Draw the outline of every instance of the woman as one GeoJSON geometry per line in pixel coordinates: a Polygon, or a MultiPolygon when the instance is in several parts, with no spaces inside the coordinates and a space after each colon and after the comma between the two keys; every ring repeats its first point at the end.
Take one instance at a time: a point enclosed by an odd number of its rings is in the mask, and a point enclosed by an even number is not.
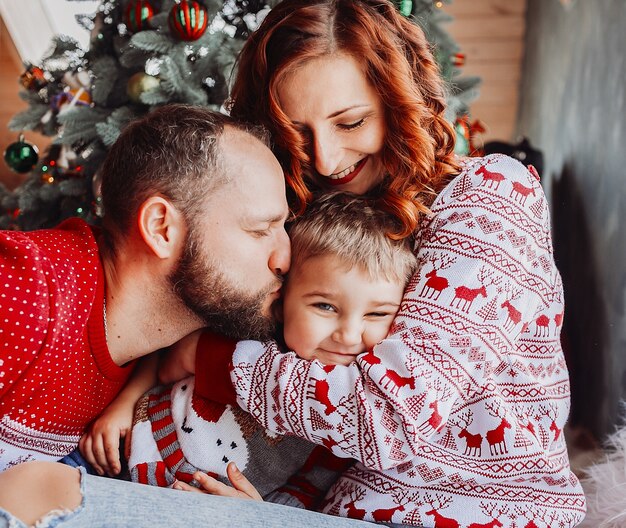
{"type": "MultiPolygon", "coordinates": [[[[558,337],[562,316],[562,285],[552,257],[548,207],[537,179],[519,164],[503,156],[461,160],[453,155],[454,133],[444,118],[444,90],[424,35],[384,0],[286,0],[273,9],[242,51],[232,95],[231,114],[265,125],[272,134],[276,154],[285,170],[295,209],[303,210],[315,190],[332,189],[377,195],[380,206],[396,215],[404,227],[393,237],[414,237],[420,267],[410,283],[390,337],[349,365],[331,369],[278,352],[273,344],[241,342],[231,359],[239,404],[270,429],[292,433],[331,448],[337,454],[359,460],[330,490],[323,511],[370,521],[422,526],[513,526],[574,526],[584,517],[585,501],[577,479],[571,472],[561,432],[569,409],[568,375],[558,337]]],[[[206,518],[219,519],[216,506],[226,499],[194,502],[192,508],[206,518]]],[[[226,362],[214,365],[226,374],[215,389],[222,394],[232,391],[226,362]]],[[[183,494],[169,499],[184,511],[197,494],[183,494]]],[[[281,507],[246,503],[237,514],[264,507],[278,515],[281,507]]],[[[157,490],[141,492],[152,496],[152,509],[160,508],[157,490]]],[[[116,483],[97,484],[113,495],[116,483]]],[[[70,487],[80,498],[75,481],[70,487]]]]}

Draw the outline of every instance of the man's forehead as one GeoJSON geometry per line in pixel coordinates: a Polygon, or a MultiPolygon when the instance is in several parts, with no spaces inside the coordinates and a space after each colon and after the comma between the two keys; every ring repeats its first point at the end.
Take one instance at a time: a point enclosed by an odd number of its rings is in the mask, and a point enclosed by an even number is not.
{"type": "Polygon", "coordinates": [[[283,172],[275,156],[265,144],[247,132],[228,126],[221,138],[221,166],[227,183],[221,188],[221,193],[231,205],[240,212],[244,209],[242,217],[246,222],[273,222],[284,221],[288,213],[283,172]]]}
{"type": "MultiPolygon", "coordinates": [[[[262,171],[267,174],[263,177],[274,176],[279,173],[282,179],[282,170],[276,158],[269,148],[265,144],[255,137],[248,133],[240,130],[233,129],[224,133],[220,139],[220,145],[221,157],[224,167],[228,172],[236,174],[242,171],[246,171],[253,175],[258,172],[262,171]]],[[[228,174],[229,177],[234,174],[228,174]]]]}

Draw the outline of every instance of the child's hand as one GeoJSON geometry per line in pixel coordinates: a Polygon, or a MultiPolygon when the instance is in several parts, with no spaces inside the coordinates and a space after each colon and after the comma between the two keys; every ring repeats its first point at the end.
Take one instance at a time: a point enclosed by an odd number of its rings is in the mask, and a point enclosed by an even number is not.
{"type": "Polygon", "coordinates": [[[202,472],[196,472],[193,476],[195,480],[199,482],[203,489],[201,490],[185,483],[178,481],[174,484],[173,488],[178,490],[193,491],[221,496],[249,499],[261,501],[263,500],[260,494],[248,480],[239,470],[234,463],[230,462],[227,467],[227,475],[233,487],[224,484],[202,472]]]}
{"type": "Polygon", "coordinates": [[[86,433],[81,438],[79,442],[79,449],[86,461],[91,464],[99,475],[107,474],[113,476],[119,474],[121,470],[120,453],[119,454],[120,440],[130,434],[133,416],[133,407],[114,400],[95,421],[91,423],[86,433]]]}

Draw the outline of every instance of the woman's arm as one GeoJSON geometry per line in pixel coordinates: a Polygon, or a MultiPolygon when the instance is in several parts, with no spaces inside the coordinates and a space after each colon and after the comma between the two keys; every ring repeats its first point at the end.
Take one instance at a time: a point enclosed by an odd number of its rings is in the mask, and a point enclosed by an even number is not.
{"type": "MultiPolygon", "coordinates": [[[[231,377],[239,404],[267,428],[282,433],[291,433],[329,447],[337,455],[354,457],[373,469],[392,468],[415,456],[420,446],[437,438],[445,427],[461,433],[473,421],[484,433],[504,420],[508,423],[531,409],[536,415],[541,404],[557,406],[555,413],[562,425],[567,414],[569,385],[555,324],[562,312],[562,285],[553,260],[547,204],[538,181],[522,165],[503,155],[469,161],[464,171],[444,191],[433,206],[433,213],[419,232],[416,252],[421,265],[410,283],[389,337],[349,366],[330,367],[299,359],[294,353],[282,354],[273,343],[240,342],[232,358],[231,377]],[[514,393],[518,390],[524,393],[524,406],[518,407],[514,393]]],[[[542,453],[549,447],[536,445],[542,453]]]]}

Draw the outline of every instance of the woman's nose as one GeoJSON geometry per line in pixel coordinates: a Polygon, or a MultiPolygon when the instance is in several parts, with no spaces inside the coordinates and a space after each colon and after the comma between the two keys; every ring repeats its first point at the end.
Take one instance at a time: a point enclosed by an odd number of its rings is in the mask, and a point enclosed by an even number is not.
{"type": "Polygon", "coordinates": [[[331,132],[317,133],[314,138],[314,161],[316,170],[320,175],[327,176],[344,169],[338,165],[341,163],[341,149],[335,136],[331,132]]]}

